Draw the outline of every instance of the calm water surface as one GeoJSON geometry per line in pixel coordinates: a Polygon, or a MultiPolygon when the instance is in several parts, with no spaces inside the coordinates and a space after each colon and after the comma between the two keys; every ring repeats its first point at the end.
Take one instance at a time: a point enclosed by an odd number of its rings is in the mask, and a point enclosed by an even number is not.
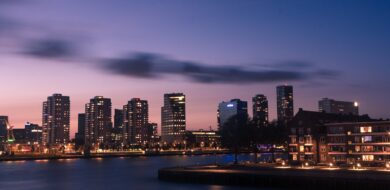
{"type": "MultiPolygon", "coordinates": [[[[151,157],[123,158],[113,158],[85,160],[81,159],[52,161],[34,161],[12,162],[0,162],[0,189],[25,190],[82,190],[96,190],[129,189],[140,190],[144,189],[179,190],[199,190],[203,189],[210,190],[226,190],[245,189],[250,190],[250,188],[228,187],[204,185],[182,184],[162,182],[157,179],[157,169],[165,167],[204,164],[212,164],[217,159],[218,163],[228,163],[233,161],[233,155],[220,155],[216,157],[210,156],[173,156],[151,157]]],[[[250,160],[250,155],[242,155],[239,160],[250,160]]]]}

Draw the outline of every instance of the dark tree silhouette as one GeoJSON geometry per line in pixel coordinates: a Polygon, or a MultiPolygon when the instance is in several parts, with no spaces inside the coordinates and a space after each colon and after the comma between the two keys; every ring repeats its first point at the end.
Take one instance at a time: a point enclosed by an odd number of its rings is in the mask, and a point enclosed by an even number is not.
{"type": "MultiPolygon", "coordinates": [[[[259,144],[282,144],[286,142],[286,128],[277,124],[277,122],[273,122],[266,126],[261,126],[259,127],[249,119],[247,115],[237,115],[230,118],[219,130],[221,137],[222,146],[230,149],[234,151],[234,155],[235,159],[234,163],[237,164],[238,162],[238,155],[241,150],[248,150],[254,152],[255,154],[254,162],[257,163],[258,159],[257,157],[259,144]]],[[[272,154],[272,161],[275,161],[274,154],[272,154]]],[[[274,153],[274,151],[271,147],[271,153],[274,153]]]]}
{"type": "Polygon", "coordinates": [[[234,151],[234,164],[238,164],[238,155],[241,149],[242,148],[246,148],[250,147],[251,140],[250,139],[250,131],[251,133],[250,127],[249,120],[247,115],[237,115],[232,117],[229,120],[221,126],[219,130],[221,137],[222,146],[230,149],[234,151]]]}

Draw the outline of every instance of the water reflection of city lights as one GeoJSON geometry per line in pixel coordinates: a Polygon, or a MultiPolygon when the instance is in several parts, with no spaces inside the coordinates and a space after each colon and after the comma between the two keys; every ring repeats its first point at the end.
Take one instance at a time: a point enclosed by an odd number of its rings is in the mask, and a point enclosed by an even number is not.
{"type": "Polygon", "coordinates": [[[45,160],[35,160],[35,162],[41,163],[45,163],[50,161],[47,159],[43,159],[45,160]]]}

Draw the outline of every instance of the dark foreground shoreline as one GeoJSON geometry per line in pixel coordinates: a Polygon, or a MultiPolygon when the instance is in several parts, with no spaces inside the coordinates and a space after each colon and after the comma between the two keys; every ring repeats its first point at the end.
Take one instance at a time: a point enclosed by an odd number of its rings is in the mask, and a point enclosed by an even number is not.
{"type": "Polygon", "coordinates": [[[266,187],[288,189],[327,190],[390,190],[390,172],[386,171],[337,169],[318,168],[314,169],[282,168],[277,168],[273,166],[249,166],[241,165],[239,166],[204,166],[184,167],[160,169],[158,173],[158,178],[164,181],[186,183],[194,183],[216,185],[246,186],[253,187],[266,187]]]}
{"type": "Polygon", "coordinates": [[[164,156],[185,156],[183,155],[189,156],[202,155],[225,154],[229,154],[229,151],[222,150],[217,152],[213,151],[169,151],[159,152],[141,153],[137,152],[131,153],[133,152],[117,153],[94,153],[89,156],[85,156],[80,154],[73,154],[51,155],[20,155],[12,156],[0,157],[0,162],[9,161],[28,161],[51,160],[74,159],[93,159],[106,158],[129,157],[141,157],[164,156]]]}

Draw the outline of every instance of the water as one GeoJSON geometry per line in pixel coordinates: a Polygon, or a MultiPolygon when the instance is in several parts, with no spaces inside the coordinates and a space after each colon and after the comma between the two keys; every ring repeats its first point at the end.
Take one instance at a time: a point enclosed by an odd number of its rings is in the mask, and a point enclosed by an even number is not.
{"type": "MultiPolygon", "coordinates": [[[[212,155],[204,155],[202,156],[172,156],[150,157],[120,158],[93,159],[87,160],[80,159],[51,161],[34,161],[12,162],[0,162],[0,189],[25,190],[82,190],[97,190],[128,189],[141,190],[145,189],[178,190],[226,190],[245,189],[238,187],[227,187],[219,186],[186,184],[162,182],[157,179],[157,172],[159,168],[177,166],[204,164],[212,164],[217,159],[218,163],[228,163],[233,162],[234,157],[231,155],[219,155],[216,157],[212,155]]],[[[239,160],[247,160],[251,159],[249,155],[241,155],[239,160]]],[[[249,190],[251,188],[244,188],[249,190]]]]}

